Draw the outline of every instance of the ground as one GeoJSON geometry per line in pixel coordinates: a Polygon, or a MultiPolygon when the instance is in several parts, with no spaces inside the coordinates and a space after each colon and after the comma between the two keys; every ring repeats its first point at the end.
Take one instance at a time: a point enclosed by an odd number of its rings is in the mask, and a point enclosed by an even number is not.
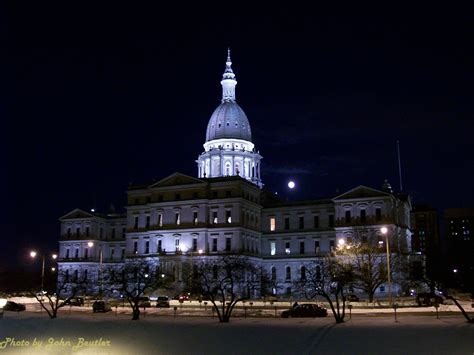
{"type": "Polygon", "coordinates": [[[6,346],[0,353],[13,354],[204,354],[401,354],[474,354],[474,325],[466,323],[464,317],[457,315],[441,315],[439,319],[432,315],[400,315],[397,323],[390,315],[353,315],[352,319],[336,326],[332,317],[311,319],[253,318],[235,318],[228,324],[219,324],[214,317],[179,317],[150,315],[138,321],[131,321],[129,315],[118,314],[64,313],[56,320],[49,320],[44,313],[24,312],[19,314],[8,312],[0,322],[0,347],[6,346]],[[91,342],[75,349],[74,345],[81,344],[81,338],[91,342]],[[48,347],[48,341],[55,341],[56,345],[48,347]],[[42,341],[42,347],[38,348],[38,341],[42,341]]]}

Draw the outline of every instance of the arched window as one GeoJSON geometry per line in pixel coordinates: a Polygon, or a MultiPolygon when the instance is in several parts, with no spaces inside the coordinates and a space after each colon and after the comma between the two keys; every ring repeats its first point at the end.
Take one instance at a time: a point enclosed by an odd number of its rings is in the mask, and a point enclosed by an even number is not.
{"type": "Polygon", "coordinates": [[[84,281],[87,281],[88,279],[88,270],[86,270],[88,269],[84,270],[84,281]]]}
{"type": "Polygon", "coordinates": [[[235,175],[240,175],[240,167],[238,163],[236,163],[235,166],[235,175]]]}
{"type": "Polygon", "coordinates": [[[274,281],[276,280],[276,269],[273,265],[271,268],[271,280],[274,281]]]}
{"type": "Polygon", "coordinates": [[[227,162],[225,166],[225,175],[228,176],[231,174],[230,171],[230,169],[231,167],[229,162],[227,162]]]}
{"type": "Polygon", "coordinates": [[[321,268],[318,264],[318,266],[316,266],[316,270],[315,271],[316,275],[315,275],[317,280],[320,280],[321,278],[321,268]]]}
{"type": "Polygon", "coordinates": [[[288,266],[286,268],[286,280],[291,280],[291,268],[292,267],[288,266]]]}
{"type": "Polygon", "coordinates": [[[300,272],[300,276],[301,280],[306,280],[306,269],[304,265],[302,267],[301,265],[300,272]]]}

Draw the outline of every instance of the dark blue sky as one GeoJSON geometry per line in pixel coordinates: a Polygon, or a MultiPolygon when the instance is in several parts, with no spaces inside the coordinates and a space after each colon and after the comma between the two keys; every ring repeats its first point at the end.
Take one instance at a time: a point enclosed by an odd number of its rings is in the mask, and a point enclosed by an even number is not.
{"type": "Polygon", "coordinates": [[[10,9],[1,25],[4,41],[1,113],[6,119],[6,129],[2,130],[2,158],[6,160],[2,186],[6,187],[1,226],[3,238],[8,241],[2,249],[1,267],[23,263],[22,258],[31,246],[48,250],[56,248],[59,234],[58,218],[75,207],[105,209],[113,202],[117,208],[123,204],[128,183],[161,178],[175,171],[196,176],[195,160],[202,149],[207,123],[221,96],[220,79],[224,69],[227,46],[231,46],[234,71],[237,76],[237,100],[249,117],[255,144],[263,156],[262,175],[267,187],[284,195],[289,177],[299,185],[290,198],[310,198],[330,196],[360,184],[379,187],[386,177],[398,189],[396,140],[400,140],[402,157],[404,190],[410,193],[415,202],[428,202],[436,207],[473,206],[474,161],[473,150],[473,42],[472,9],[436,8],[352,8],[344,12],[327,9],[281,8],[240,8],[236,2],[232,8],[206,9],[200,5],[170,9],[162,7],[72,7],[10,9]]]}

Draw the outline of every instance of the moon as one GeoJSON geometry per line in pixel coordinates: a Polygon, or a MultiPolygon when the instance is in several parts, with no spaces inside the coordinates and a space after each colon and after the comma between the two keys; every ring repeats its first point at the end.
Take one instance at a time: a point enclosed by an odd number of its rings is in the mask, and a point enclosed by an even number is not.
{"type": "Polygon", "coordinates": [[[291,189],[295,188],[295,182],[293,181],[289,181],[288,183],[288,187],[291,189]]]}

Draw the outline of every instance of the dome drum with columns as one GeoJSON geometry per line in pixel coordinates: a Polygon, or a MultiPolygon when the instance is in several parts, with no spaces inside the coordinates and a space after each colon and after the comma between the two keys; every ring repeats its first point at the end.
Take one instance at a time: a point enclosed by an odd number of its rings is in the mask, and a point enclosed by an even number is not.
{"type": "Polygon", "coordinates": [[[216,108],[211,117],[208,124],[206,134],[206,141],[204,145],[204,151],[199,157],[197,161],[198,169],[198,177],[203,178],[207,178],[238,175],[254,183],[260,187],[264,187],[261,181],[260,168],[260,163],[262,156],[255,150],[255,146],[252,142],[250,125],[247,117],[241,107],[237,104],[235,94],[235,87],[237,83],[235,76],[231,67],[232,64],[229,49],[226,64],[226,68],[221,82],[222,88],[222,100],[220,105],[216,108]]]}

